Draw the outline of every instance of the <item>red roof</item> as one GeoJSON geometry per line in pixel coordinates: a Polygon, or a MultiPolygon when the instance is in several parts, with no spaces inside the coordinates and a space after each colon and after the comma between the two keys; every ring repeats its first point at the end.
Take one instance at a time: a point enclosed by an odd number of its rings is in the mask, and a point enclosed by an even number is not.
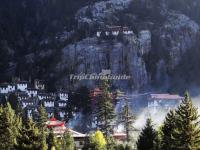
{"type": "Polygon", "coordinates": [[[63,126],[66,124],[64,122],[60,121],[53,117],[49,119],[46,123],[46,124],[48,128],[55,127],[63,126]]]}
{"type": "Polygon", "coordinates": [[[164,94],[152,94],[151,93],[150,98],[154,99],[158,99],[169,100],[180,100],[184,98],[178,95],[164,94]]]}
{"type": "Polygon", "coordinates": [[[57,119],[53,117],[48,120],[50,121],[57,121],[57,119]]]}
{"type": "Polygon", "coordinates": [[[127,138],[125,133],[115,133],[112,135],[114,139],[119,140],[125,140],[127,138]]]}

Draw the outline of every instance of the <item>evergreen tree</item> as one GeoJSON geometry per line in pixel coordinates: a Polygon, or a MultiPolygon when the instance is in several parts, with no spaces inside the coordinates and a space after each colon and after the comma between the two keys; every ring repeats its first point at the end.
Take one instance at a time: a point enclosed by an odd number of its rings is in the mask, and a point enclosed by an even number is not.
{"type": "Polygon", "coordinates": [[[38,110],[38,115],[37,124],[39,129],[41,133],[41,137],[40,135],[41,141],[41,150],[47,150],[47,142],[46,144],[47,136],[47,129],[45,123],[47,122],[48,118],[48,116],[44,107],[41,105],[38,110]]]}
{"type": "Polygon", "coordinates": [[[17,142],[16,147],[15,145],[16,150],[41,150],[41,140],[40,135],[41,137],[39,130],[36,125],[32,120],[33,119],[28,119],[28,120],[24,125],[20,131],[20,133],[18,137],[17,138],[17,142]]]}
{"type": "Polygon", "coordinates": [[[131,146],[127,144],[126,143],[125,150],[132,150],[131,146]]]}
{"type": "Polygon", "coordinates": [[[199,117],[198,113],[197,108],[194,107],[188,93],[186,93],[184,99],[178,108],[175,112],[176,114],[175,127],[172,133],[172,136],[174,141],[172,145],[174,146],[173,148],[177,150],[183,150],[181,149],[188,150],[199,150],[200,148],[200,130],[199,117]]]}
{"type": "Polygon", "coordinates": [[[61,144],[62,150],[74,150],[74,140],[69,131],[68,131],[64,133],[61,144]]]}
{"type": "Polygon", "coordinates": [[[117,146],[116,142],[114,138],[110,136],[110,137],[107,138],[107,145],[106,146],[107,150],[116,150],[117,146]]]}
{"type": "Polygon", "coordinates": [[[18,103],[15,113],[16,111],[16,115],[22,118],[24,117],[24,111],[21,105],[19,104],[18,103]]]}
{"type": "Polygon", "coordinates": [[[38,127],[42,130],[44,130],[45,126],[46,127],[45,123],[47,122],[48,118],[48,116],[44,107],[41,105],[38,110],[39,115],[38,116],[38,127]]]}
{"type": "Polygon", "coordinates": [[[162,133],[161,142],[161,149],[164,150],[171,150],[174,146],[173,147],[174,139],[172,137],[172,133],[175,128],[175,112],[171,110],[166,116],[164,123],[164,124],[161,128],[161,135],[162,133]]]}
{"type": "Polygon", "coordinates": [[[49,150],[54,149],[56,149],[57,143],[57,139],[54,134],[53,131],[53,129],[50,129],[50,132],[48,138],[48,148],[49,150]]]}
{"type": "Polygon", "coordinates": [[[5,106],[1,106],[0,109],[0,149],[3,150],[9,150],[13,149],[13,148],[16,143],[16,138],[19,133],[19,130],[21,126],[21,119],[18,117],[16,115],[14,111],[9,103],[8,102],[5,106]]]}
{"type": "Polygon", "coordinates": [[[117,150],[125,150],[125,148],[123,144],[119,144],[118,146],[117,144],[117,150]]]}
{"type": "Polygon", "coordinates": [[[144,128],[140,134],[140,135],[136,144],[137,144],[137,149],[140,150],[153,150],[155,145],[153,144],[155,144],[156,136],[157,136],[156,132],[153,127],[151,119],[147,119],[147,120],[146,124],[144,128]]]}
{"type": "Polygon", "coordinates": [[[124,125],[127,137],[127,142],[130,142],[131,137],[130,136],[130,132],[134,130],[133,125],[134,121],[134,117],[132,112],[129,107],[128,103],[128,99],[126,97],[125,100],[126,103],[125,106],[122,108],[121,117],[120,123],[121,121],[124,125]]]}
{"type": "Polygon", "coordinates": [[[95,116],[96,118],[97,127],[103,132],[106,138],[107,139],[110,133],[111,134],[113,130],[113,125],[115,117],[114,106],[113,108],[112,100],[110,94],[108,90],[109,85],[108,85],[107,81],[103,81],[101,87],[102,93],[98,100],[97,104],[97,108],[95,116]]]}
{"type": "Polygon", "coordinates": [[[47,150],[48,148],[46,140],[47,138],[45,130],[42,130],[40,138],[41,138],[41,148],[39,149],[43,150],[47,150]]]}
{"type": "Polygon", "coordinates": [[[161,141],[162,137],[161,134],[162,136],[161,128],[159,128],[157,132],[156,130],[156,135],[154,144],[154,148],[152,149],[157,150],[161,150],[161,141]]]}

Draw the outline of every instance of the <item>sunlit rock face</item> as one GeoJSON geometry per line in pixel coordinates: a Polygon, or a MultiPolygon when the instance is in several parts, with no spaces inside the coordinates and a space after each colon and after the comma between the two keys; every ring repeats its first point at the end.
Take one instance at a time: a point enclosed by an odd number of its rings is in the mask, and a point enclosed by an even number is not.
{"type": "MultiPolygon", "coordinates": [[[[151,46],[150,42],[151,36],[148,31],[142,31],[139,38],[134,35],[124,36],[121,41],[114,38],[112,41],[102,40],[95,37],[93,38],[87,38],[75,44],[71,44],[63,49],[63,53],[62,62],[58,65],[63,67],[59,69],[64,69],[65,67],[69,67],[74,69],[74,74],[87,73],[100,73],[104,69],[110,69],[113,75],[124,75],[131,76],[131,79],[126,81],[113,81],[113,86],[126,88],[133,89],[138,89],[143,87],[148,84],[148,76],[146,70],[145,64],[142,58],[142,55],[150,50],[151,46]],[[145,47],[145,52],[144,50],[145,47]]],[[[86,82],[92,86],[95,82],[91,81],[86,82]]],[[[82,82],[77,82],[78,85],[82,82]]]]}

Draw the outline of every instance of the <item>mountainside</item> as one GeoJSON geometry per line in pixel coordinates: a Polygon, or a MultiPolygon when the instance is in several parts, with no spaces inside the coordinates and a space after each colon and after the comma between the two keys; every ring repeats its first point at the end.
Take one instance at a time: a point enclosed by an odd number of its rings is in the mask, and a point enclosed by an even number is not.
{"type": "MultiPolygon", "coordinates": [[[[87,1],[83,0],[73,1],[36,0],[38,1],[20,0],[15,2],[10,1],[1,1],[0,12],[0,75],[1,81],[9,80],[13,76],[19,76],[27,80],[29,77],[44,79],[48,81],[51,90],[62,87],[69,89],[72,85],[69,79],[70,74],[87,73],[100,73],[102,69],[110,69],[113,74],[124,74],[131,75],[131,81],[113,81],[113,87],[118,87],[130,90],[147,90],[151,87],[163,90],[177,90],[181,91],[192,86],[198,86],[200,82],[199,76],[200,72],[198,68],[200,64],[199,40],[200,30],[199,24],[200,14],[200,2],[197,0],[192,0],[189,2],[185,0],[180,0],[176,1],[172,0],[127,0],[87,1]],[[135,33],[131,35],[123,35],[113,38],[96,38],[96,32],[100,29],[105,28],[106,25],[115,26],[127,26],[135,33]]],[[[94,81],[82,82],[74,81],[72,86],[77,87],[81,84],[86,84],[94,88],[94,81]]]]}

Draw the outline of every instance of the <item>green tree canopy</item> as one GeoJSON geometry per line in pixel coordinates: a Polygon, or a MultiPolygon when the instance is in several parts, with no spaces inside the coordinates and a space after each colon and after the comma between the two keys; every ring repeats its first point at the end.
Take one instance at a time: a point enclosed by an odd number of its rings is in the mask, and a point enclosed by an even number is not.
{"type": "Polygon", "coordinates": [[[113,129],[114,120],[116,116],[114,110],[114,105],[113,107],[111,96],[108,88],[109,88],[108,82],[107,81],[103,81],[101,85],[102,94],[101,95],[98,100],[97,105],[96,113],[95,114],[97,126],[104,134],[106,138],[107,139],[111,133],[112,133],[113,129]]]}
{"type": "Polygon", "coordinates": [[[14,111],[9,103],[8,102],[5,106],[1,106],[0,109],[0,149],[3,150],[9,150],[13,149],[13,148],[16,143],[16,137],[17,137],[19,133],[19,129],[21,128],[21,119],[18,117],[16,115],[14,111]]]}
{"type": "Polygon", "coordinates": [[[48,136],[48,149],[50,150],[55,148],[56,150],[56,147],[58,143],[57,144],[57,139],[53,132],[53,128],[52,130],[51,128],[48,136]]]}
{"type": "Polygon", "coordinates": [[[70,132],[68,131],[66,131],[63,136],[61,143],[62,150],[74,150],[74,140],[70,132]]]}
{"type": "Polygon", "coordinates": [[[145,126],[140,134],[140,135],[136,144],[137,144],[137,149],[140,150],[152,150],[154,148],[156,139],[157,139],[157,134],[153,127],[151,119],[147,119],[146,124],[145,126]]]}
{"type": "Polygon", "coordinates": [[[163,126],[161,128],[161,132],[162,136],[161,139],[161,146],[162,150],[169,150],[173,148],[174,147],[173,145],[174,141],[172,137],[172,133],[175,128],[175,112],[171,110],[166,116],[163,126]]]}
{"type": "Polygon", "coordinates": [[[32,119],[28,119],[26,123],[25,123],[20,131],[20,133],[18,137],[17,138],[17,142],[16,147],[15,145],[16,150],[41,150],[41,140],[40,135],[41,137],[39,130],[36,125],[33,121],[32,119]]]}
{"type": "Polygon", "coordinates": [[[184,149],[185,150],[199,150],[200,148],[200,132],[199,115],[197,110],[198,109],[193,106],[190,96],[186,91],[184,100],[182,102],[175,112],[175,126],[173,130],[172,135],[173,141],[174,141],[172,145],[173,145],[175,149],[180,150],[184,149]]]}
{"type": "Polygon", "coordinates": [[[134,130],[133,125],[135,117],[134,118],[133,113],[130,108],[128,104],[128,100],[129,99],[125,98],[125,104],[122,109],[120,117],[121,118],[120,122],[123,123],[127,137],[127,142],[130,142],[131,138],[131,131],[132,131],[134,130]]]}
{"type": "Polygon", "coordinates": [[[38,127],[43,130],[46,126],[45,123],[47,122],[48,118],[48,116],[44,107],[41,105],[38,110],[38,115],[39,113],[38,118],[38,127]]]}

